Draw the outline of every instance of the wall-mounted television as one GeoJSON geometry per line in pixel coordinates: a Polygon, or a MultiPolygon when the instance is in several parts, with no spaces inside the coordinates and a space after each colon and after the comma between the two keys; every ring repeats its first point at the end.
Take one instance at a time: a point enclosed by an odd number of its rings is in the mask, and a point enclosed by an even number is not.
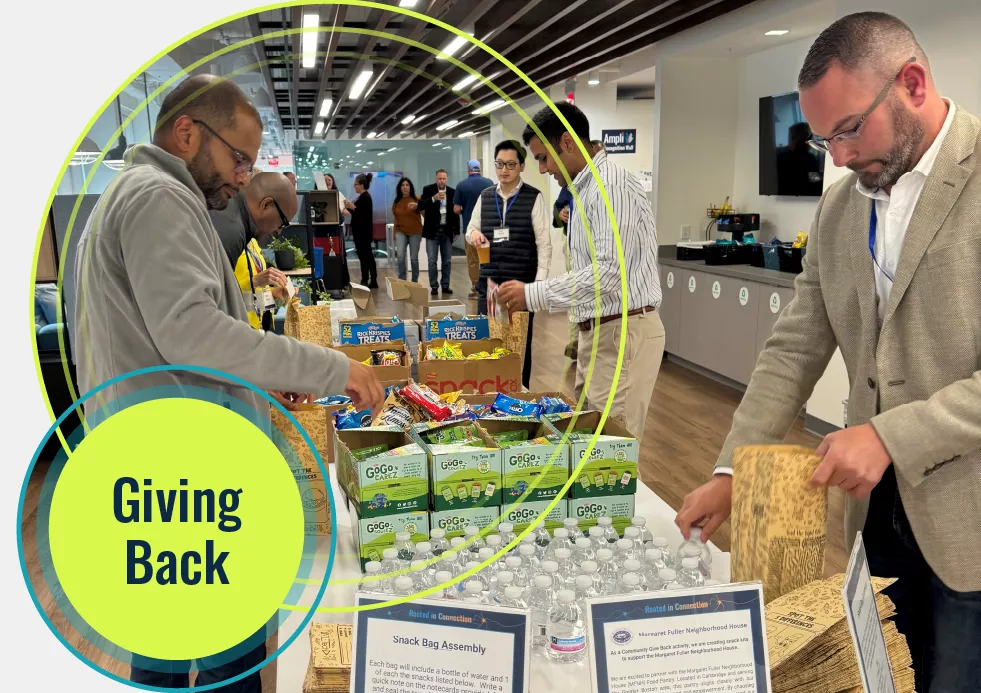
{"type": "Polygon", "coordinates": [[[824,160],[825,153],[814,149],[807,144],[811,131],[801,112],[798,93],[794,93],[760,98],[759,110],[759,195],[820,197],[823,192],[824,160]]]}

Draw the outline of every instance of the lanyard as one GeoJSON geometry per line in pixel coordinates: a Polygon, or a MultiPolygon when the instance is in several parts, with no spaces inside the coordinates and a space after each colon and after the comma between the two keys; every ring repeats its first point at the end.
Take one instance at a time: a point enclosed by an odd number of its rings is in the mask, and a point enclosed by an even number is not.
{"type": "Polygon", "coordinates": [[[888,279],[890,283],[894,283],[894,277],[889,274],[879,263],[876,257],[875,250],[875,243],[877,231],[877,224],[876,201],[872,200],[869,229],[869,250],[876,268],[888,279]]]}
{"type": "Polygon", "coordinates": [[[501,221],[502,226],[504,225],[506,217],[518,196],[518,190],[516,189],[514,194],[511,199],[510,203],[507,203],[503,215],[502,214],[500,203],[500,196],[495,190],[495,203],[497,207],[498,216],[501,221]]]}

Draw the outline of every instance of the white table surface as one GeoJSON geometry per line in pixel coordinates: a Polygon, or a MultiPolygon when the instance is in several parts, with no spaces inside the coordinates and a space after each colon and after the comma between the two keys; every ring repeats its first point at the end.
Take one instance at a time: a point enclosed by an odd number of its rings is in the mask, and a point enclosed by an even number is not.
{"type": "MultiPolygon", "coordinates": [[[[337,539],[337,551],[328,585],[320,607],[353,606],[357,580],[361,574],[352,531],[352,515],[343,504],[343,496],[339,493],[333,465],[330,465],[330,478],[337,508],[332,523],[337,539]],[[335,581],[351,579],[351,584],[336,584],[335,581]]],[[[537,652],[532,655],[531,690],[535,693],[574,693],[591,691],[588,659],[575,664],[559,664],[548,660],[544,654],[537,652]]],[[[684,540],[674,523],[675,511],[644,484],[638,482],[635,503],[635,514],[646,518],[648,527],[655,536],[664,536],[670,541],[673,550],[684,540]]],[[[277,658],[277,693],[300,693],[310,657],[309,627],[277,658]]],[[[713,554],[712,571],[714,579],[729,583],[729,554],[721,552],[710,544],[713,554]]],[[[317,556],[311,575],[323,575],[326,568],[330,544],[330,536],[319,538],[317,556]]],[[[318,612],[312,619],[318,622],[353,623],[354,612],[318,612]]],[[[307,613],[293,610],[280,631],[280,643],[295,630],[307,613]]],[[[319,589],[319,585],[308,585],[297,603],[307,605],[311,604],[319,589]]]]}

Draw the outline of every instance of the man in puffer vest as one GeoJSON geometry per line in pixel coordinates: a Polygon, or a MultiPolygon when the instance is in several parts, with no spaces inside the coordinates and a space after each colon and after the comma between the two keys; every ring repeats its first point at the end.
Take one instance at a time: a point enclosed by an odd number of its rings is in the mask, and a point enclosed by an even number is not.
{"type": "MultiPolygon", "coordinates": [[[[481,265],[480,279],[477,285],[479,314],[487,314],[488,281],[497,286],[512,279],[525,283],[547,279],[552,253],[550,235],[550,211],[541,192],[521,179],[526,157],[525,148],[518,141],[506,140],[495,146],[495,169],[499,183],[483,191],[474,209],[466,234],[467,241],[478,248],[488,243],[490,247],[490,262],[481,265]]],[[[522,384],[530,389],[532,335],[534,314],[530,314],[523,369],[522,384]]]]}

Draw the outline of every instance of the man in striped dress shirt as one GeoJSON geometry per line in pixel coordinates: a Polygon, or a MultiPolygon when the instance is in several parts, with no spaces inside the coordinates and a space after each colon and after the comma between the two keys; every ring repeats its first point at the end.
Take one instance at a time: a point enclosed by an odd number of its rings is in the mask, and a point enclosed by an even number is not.
{"type": "Polygon", "coordinates": [[[576,140],[577,136],[589,152],[589,122],[580,109],[566,103],[554,104],[571,126],[571,133],[549,106],[536,113],[533,122],[553,147],[569,178],[561,172],[557,162],[530,125],[522,135],[538,163],[541,174],[550,173],[560,186],[578,194],[579,201],[571,204],[568,231],[571,270],[560,276],[532,283],[508,282],[501,286],[499,297],[511,309],[538,312],[566,312],[579,329],[576,394],[581,395],[590,365],[594,368],[586,393],[588,407],[603,410],[611,394],[620,344],[624,345],[622,370],[617,381],[610,414],[641,440],[664,348],[664,328],[657,311],[662,297],[657,268],[657,244],[653,210],[638,178],[608,160],[606,151],[597,150],[591,158],[608,196],[623,248],[623,265],[618,258],[611,219],[600,188],[576,140]],[[622,277],[626,277],[627,303],[623,297],[622,277]],[[621,336],[623,312],[627,315],[626,331],[621,336]],[[588,228],[595,250],[595,262],[590,249],[588,228]],[[594,350],[595,331],[600,332],[594,350]]]}

